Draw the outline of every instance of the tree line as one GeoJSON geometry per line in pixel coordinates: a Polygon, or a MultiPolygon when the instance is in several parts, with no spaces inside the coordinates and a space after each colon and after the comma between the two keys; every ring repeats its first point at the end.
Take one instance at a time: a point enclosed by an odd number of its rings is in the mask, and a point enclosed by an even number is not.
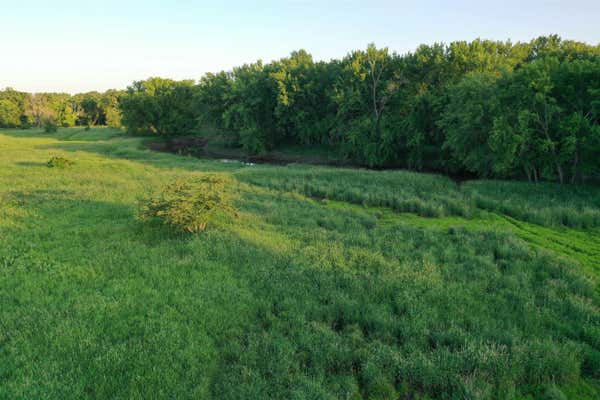
{"type": "MultiPolygon", "coordinates": [[[[286,146],[329,146],[350,162],[371,167],[397,167],[453,173],[471,173],[481,177],[526,178],[532,181],[584,182],[599,177],[600,164],[600,47],[552,36],[536,38],[528,43],[481,40],[421,45],[413,52],[399,54],[370,44],[366,50],[353,51],[343,58],[329,61],[314,61],[311,55],[301,49],[288,57],[265,64],[260,61],[217,73],[206,74],[197,82],[154,78],[135,82],[123,92],[111,92],[118,100],[111,100],[109,109],[120,116],[119,123],[133,134],[180,135],[203,135],[209,132],[222,135],[229,146],[242,148],[251,155],[286,146]]],[[[78,103],[76,115],[86,115],[82,103],[78,103]]],[[[25,114],[13,113],[12,125],[25,114]]],[[[110,123],[107,117],[95,119],[96,123],[110,123]]],[[[2,122],[3,104],[0,99],[0,126],[2,122]]]]}
{"type": "Polygon", "coordinates": [[[48,124],[64,127],[81,126],[91,126],[104,125],[114,127],[121,127],[121,113],[119,107],[119,99],[126,92],[115,90],[109,90],[103,93],[91,92],[72,95],[65,93],[25,93],[10,88],[0,91],[0,128],[19,128],[42,127],[48,124]]]}

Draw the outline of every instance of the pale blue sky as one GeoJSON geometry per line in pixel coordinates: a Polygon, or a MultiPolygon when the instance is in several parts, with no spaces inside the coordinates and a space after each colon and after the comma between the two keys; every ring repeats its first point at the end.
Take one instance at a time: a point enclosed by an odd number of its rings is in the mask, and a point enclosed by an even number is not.
{"type": "Polygon", "coordinates": [[[214,72],[259,59],[266,61],[286,56],[293,50],[304,48],[317,59],[341,58],[350,50],[361,48],[372,42],[399,52],[414,50],[419,44],[481,38],[500,40],[527,41],[540,35],[556,33],[566,38],[596,44],[600,42],[600,1],[583,0],[557,1],[526,0],[518,1],[386,1],[231,1],[220,4],[216,1],[133,1],[121,0],[77,1],[55,0],[36,1],[0,0],[0,88],[8,86],[27,91],[62,91],[71,92],[124,88],[134,80],[157,76],[179,79],[197,79],[207,72],[214,72]]]}

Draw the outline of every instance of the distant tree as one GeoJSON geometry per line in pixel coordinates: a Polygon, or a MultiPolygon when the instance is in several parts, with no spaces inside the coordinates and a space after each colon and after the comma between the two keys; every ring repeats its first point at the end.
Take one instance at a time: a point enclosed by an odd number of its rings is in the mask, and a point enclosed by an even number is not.
{"type": "Polygon", "coordinates": [[[327,73],[325,63],[315,64],[311,55],[303,50],[292,52],[290,57],[282,59],[271,64],[268,69],[271,77],[276,82],[277,102],[274,110],[277,121],[277,127],[281,137],[279,141],[283,142],[308,145],[326,141],[332,125],[331,113],[332,109],[327,90],[334,83],[334,78],[327,73]]]}
{"type": "Polygon", "coordinates": [[[32,118],[33,125],[37,127],[42,127],[44,121],[50,118],[54,118],[53,111],[49,106],[48,101],[47,94],[43,93],[36,93],[31,96],[29,100],[28,107],[28,111],[32,118]]]}
{"type": "Polygon", "coordinates": [[[68,127],[74,126],[76,123],[77,116],[72,107],[71,96],[67,94],[49,94],[49,106],[54,119],[59,126],[68,127]]]}
{"type": "Polygon", "coordinates": [[[104,124],[110,127],[115,128],[119,128],[122,126],[121,117],[121,112],[119,108],[119,98],[125,93],[122,91],[113,90],[109,90],[102,94],[100,101],[100,105],[104,118],[104,124]]]}
{"type": "Polygon", "coordinates": [[[446,133],[445,145],[467,170],[477,173],[481,176],[490,176],[494,175],[495,158],[489,142],[491,129],[494,125],[494,118],[498,106],[495,94],[495,75],[483,73],[474,73],[467,76],[457,84],[452,87],[449,92],[449,102],[439,123],[446,133]]]}
{"type": "Polygon", "coordinates": [[[151,78],[145,81],[139,81],[130,86],[127,91],[119,100],[123,126],[130,132],[135,134],[148,133],[162,135],[178,135],[189,134],[197,127],[197,113],[193,110],[194,98],[194,83],[190,81],[176,81],[159,78],[151,78]]]}
{"type": "Polygon", "coordinates": [[[347,56],[343,61],[342,78],[336,82],[334,99],[337,105],[337,110],[338,129],[342,130],[341,134],[343,138],[342,148],[346,156],[360,161],[371,166],[386,164],[393,156],[391,144],[396,136],[396,128],[385,119],[389,104],[394,101],[402,80],[401,73],[395,66],[398,60],[396,55],[390,55],[387,48],[378,49],[373,45],[369,45],[366,51],[356,51],[347,56]]]}
{"type": "Polygon", "coordinates": [[[591,156],[591,149],[598,150],[598,130],[599,116],[595,106],[600,88],[600,59],[593,61],[586,60],[562,61],[555,57],[544,57],[528,63],[507,78],[511,83],[505,90],[503,114],[514,121],[513,125],[516,134],[522,136],[527,146],[521,153],[520,159],[531,166],[534,179],[546,177],[561,182],[581,180],[584,172],[589,173],[597,167],[596,157],[591,156]]]}
{"type": "Polygon", "coordinates": [[[30,118],[27,109],[28,103],[29,105],[31,95],[27,93],[17,91],[7,87],[5,90],[0,91],[0,127],[28,127],[30,124],[30,118]]]}
{"type": "Polygon", "coordinates": [[[215,74],[209,73],[202,77],[194,94],[194,107],[198,115],[198,121],[200,126],[204,129],[216,130],[222,134],[227,135],[226,129],[225,114],[232,101],[232,94],[233,78],[231,73],[223,72],[215,74]]]}
{"type": "Polygon", "coordinates": [[[271,149],[277,144],[278,134],[275,116],[276,98],[276,82],[271,78],[260,61],[253,64],[248,64],[234,69],[232,74],[233,78],[229,105],[224,113],[225,128],[228,132],[229,142],[240,144],[248,153],[255,154],[271,149]]]}
{"type": "Polygon", "coordinates": [[[20,125],[21,110],[19,109],[18,105],[10,100],[6,99],[0,99],[0,127],[16,127],[20,125]]]}
{"type": "Polygon", "coordinates": [[[102,118],[103,120],[105,116],[104,111],[101,106],[101,97],[100,93],[96,92],[90,92],[82,95],[80,102],[81,109],[80,116],[80,124],[85,125],[94,126],[99,123],[102,118]]]}
{"type": "Polygon", "coordinates": [[[58,128],[58,126],[56,122],[52,117],[49,117],[44,119],[43,124],[44,131],[47,133],[53,133],[57,132],[58,128]]]}

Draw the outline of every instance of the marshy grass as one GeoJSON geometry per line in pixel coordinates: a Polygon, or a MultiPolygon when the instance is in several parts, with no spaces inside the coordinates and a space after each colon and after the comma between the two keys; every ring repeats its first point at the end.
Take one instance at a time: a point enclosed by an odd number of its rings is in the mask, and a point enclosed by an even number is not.
{"type": "Polygon", "coordinates": [[[370,206],[387,207],[399,212],[413,213],[426,217],[439,217],[452,215],[469,216],[475,211],[468,199],[458,189],[457,185],[447,177],[430,174],[423,174],[406,171],[375,171],[356,169],[292,165],[278,168],[259,166],[252,169],[247,169],[235,175],[242,181],[278,190],[298,192],[313,198],[343,201],[370,206]]]}
{"type": "Polygon", "coordinates": [[[569,185],[562,185],[554,183],[544,183],[532,184],[525,182],[488,181],[474,181],[464,184],[463,190],[472,200],[477,207],[505,214],[517,219],[526,221],[545,226],[557,227],[592,228],[600,227],[600,188],[591,186],[569,185]]]}

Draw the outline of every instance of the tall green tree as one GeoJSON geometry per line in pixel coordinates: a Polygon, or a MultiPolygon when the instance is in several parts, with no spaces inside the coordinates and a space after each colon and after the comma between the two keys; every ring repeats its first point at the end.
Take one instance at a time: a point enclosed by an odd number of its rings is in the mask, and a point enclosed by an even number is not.
{"type": "Polygon", "coordinates": [[[498,103],[495,93],[495,75],[483,73],[474,73],[467,76],[449,90],[449,102],[439,123],[446,133],[446,138],[444,146],[451,150],[454,157],[459,160],[464,168],[481,176],[494,176],[494,166],[496,161],[490,143],[490,133],[494,124],[494,117],[497,113],[498,103]]]}
{"type": "Polygon", "coordinates": [[[255,154],[274,148],[279,142],[281,138],[278,134],[275,113],[277,90],[276,83],[269,77],[269,72],[260,61],[253,64],[248,64],[234,69],[231,90],[230,102],[223,116],[226,130],[230,143],[242,146],[248,153],[255,154]]]}
{"type": "Polygon", "coordinates": [[[378,49],[373,45],[369,45],[366,51],[356,51],[347,56],[342,62],[341,78],[336,82],[334,100],[337,106],[337,122],[342,144],[342,150],[348,157],[364,163],[370,166],[383,165],[392,158],[391,145],[395,136],[395,127],[389,123],[387,118],[390,104],[394,101],[402,78],[400,72],[393,67],[397,57],[389,53],[387,48],[378,49]]]}
{"type": "Polygon", "coordinates": [[[17,91],[11,88],[7,88],[4,90],[0,91],[0,127],[28,127],[30,124],[30,117],[28,113],[28,103],[29,105],[31,95],[27,93],[17,91]]]}
{"type": "Polygon", "coordinates": [[[151,78],[145,81],[134,82],[120,98],[121,120],[123,125],[130,133],[139,134],[155,134],[160,135],[189,134],[197,127],[197,113],[193,110],[194,86],[194,81],[177,81],[159,78],[151,78]]]}

